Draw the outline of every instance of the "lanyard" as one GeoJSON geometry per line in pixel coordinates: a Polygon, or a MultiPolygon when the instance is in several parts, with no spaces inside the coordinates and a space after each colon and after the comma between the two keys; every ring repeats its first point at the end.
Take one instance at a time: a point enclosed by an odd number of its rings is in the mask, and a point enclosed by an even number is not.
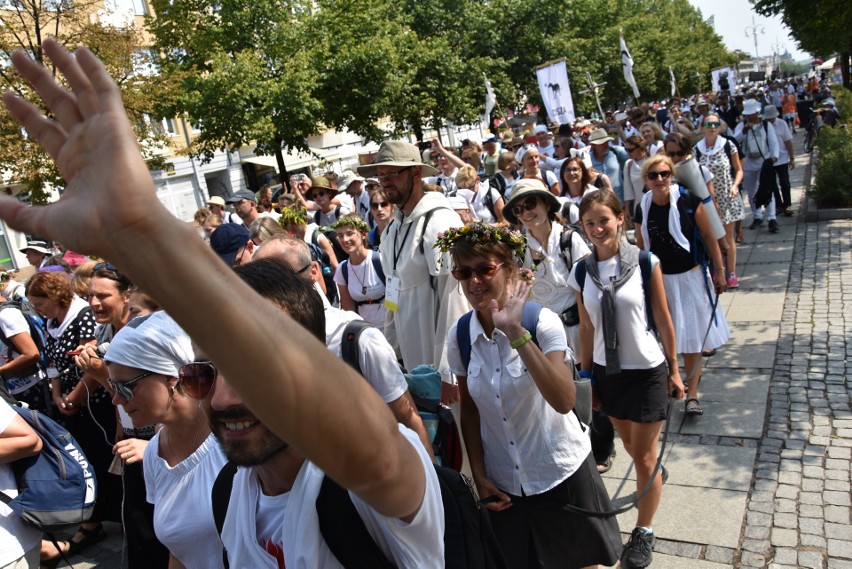
{"type": "MultiPolygon", "coordinates": [[[[397,239],[400,231],[399,228],[394,235],[394,240],[393,251],[394,249],[393,267],[394,275],[396,272],[397,264],[403,248],[406,242],[412,227],[416,223],[410,223],[403,238],[402,242],[397,248],[397,239]]],[[[400,228],[401,230],[401,222],[400,224],[400,228]]]]}

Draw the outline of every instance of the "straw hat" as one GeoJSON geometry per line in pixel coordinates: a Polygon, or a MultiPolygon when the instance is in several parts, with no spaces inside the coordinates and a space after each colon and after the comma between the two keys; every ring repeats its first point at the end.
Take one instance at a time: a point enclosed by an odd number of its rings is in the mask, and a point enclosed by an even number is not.
{"type": "Polygon", "coordinates": [[[596,144],[606,144],[609,142],[614,140],[614,138],[608,135],[606,131],[602,128],[597,128],[592,131],[589,137],[588,143],[593,145],[596,144]]]}

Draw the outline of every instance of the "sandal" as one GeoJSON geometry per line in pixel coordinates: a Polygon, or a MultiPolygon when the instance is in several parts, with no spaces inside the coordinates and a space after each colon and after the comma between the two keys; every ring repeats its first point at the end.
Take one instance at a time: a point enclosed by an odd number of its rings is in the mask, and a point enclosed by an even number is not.
{"type": "Polygon", "coordinates": [[[702,357],[711,357],[715,355],[716,353],[716,349],[706,349],[701,352],[702,357]]]}
{"type": "Polygon", "coordinates": [[[82,540],[78,541],[70,540],[69,555],[77,554],[91,546],[102,541],[106,538],[106,533],[102,525],[99,524],[96,529],[88,529],[81,526],[78,529],[78,533],[82,533],[84,537],[82,540]]]}
{"type": "Polygon", "coordinates": [[[599,462],[596,464],[598,473],[601,474],[607,473],[612,467],[613,459],[616,454],[614,450],[607,458],[604,462],[599,462]]]}
{"type": "Polygon", "coordinates": [[[703,415],[703,410],[700,406],[700,401],[696,398],[690,398],[685,401],[685,411],[686,415],[692,416],[696,416],[703,415]]]}

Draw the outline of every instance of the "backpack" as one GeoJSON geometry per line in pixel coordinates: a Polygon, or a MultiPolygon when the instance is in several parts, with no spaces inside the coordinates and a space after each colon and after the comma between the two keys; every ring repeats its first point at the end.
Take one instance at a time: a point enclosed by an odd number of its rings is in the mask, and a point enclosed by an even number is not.
{"type": "Polygon", "coordinates": [[[25,420],[41,438],[44,448],[36,455],[20,459],[11,464],[19,492],[15,499],[0,491],[0,499],[28,524],[44,532],[50,532],[74,528],[90,519],[96,500],[96,481],[93,470],[79,444],[67,430],[51,419],[35,410],[12,406],[15,412],[25,420]]]}
{"type": "MultiPolygon", "coordinates": [[[[495,221],[495,223],[499,221],[494,205],[494,199],[492,193],[492,187],[489,185],[484,188],[485,193],[484,193],[482,202],[487,208],[493,217],[495,221]]],[[[503,195],[499,194],[501,196],[503,195]]]]}
{"type": "MultiPolygon", "coordinates": [[[[651,254],[647,251],[639,250],[639,265],[641,276],[642,285],[645,301],[647,330],[657,333],[656,332],[651,304],[651,298],[650,285],[652,274],[651,254]]],[[[579,260],[574,268],[575,274],[575,278],[580,288],[581,297],[584,291],[586,272],[586,263],[589,257],[579,260]]]]}
{"type": "MultiPolygon", "coordinates": [[[[454,470],[435,465],[444,509],[444,522],[445,568],[450,569],[508,569],[485,508],[481,507],[471,480],[454,470]]],[[[323,480],[316,504],[320,530],[324,540],[338,561],[348,569],[390,569],[394,567],[376,544],[351,500],[350,493],[326,476],[323,480]]],[[[213,516],[220,538],[227,512],[237,466],[229,461],[218,474],[211,493],[213,516]]],[[[227,551],[223,550],[224,568],[229,568],[227,551]]]]}
{"type": "MultiPolygon", "coordinates": [[[[456,471],[461,471],[463,460],[461,438],[458,426],[450,409],[440,404],[440,401],[423,398],[409,392],[422,419],[436,421],[437,425],[435,435],[432,441],[433,453],[440,464],[456,471]]],[[[359,341],[361,333],[372,325],[362,320],[353,320],[346,324],[341,341],[341,359],[362,375],[359,359],[359,341]]]]}
{"type": "MultiPolygon", "coordinates": [[[[381,263],[381,257],[378,251],[373,250],[371,257],[371,261],[373,268],[377,275],[380,282],[384,283],[386,279],[385,275],[384,275],[381,263]]],[[[349,260],[340,264],[343,278],[346,285],[348,285],[349,279],[348,280],[349,268],[349,260]]]]}
{"type": "MultiPolygon", "coordinates": [[[[592,400],[591,385],[589,381],[578,377],[575,366],[571,365],[574,377],[576,391],[575,406],[572,410],[580,423],[581,429],[585,432],[586,428],[583,423],[590,424],[592,411],[592,400]]],[[[470,311],[459,318],[456,327],[456,338],[463,366],[466,371],[469,366],[471,354],[470,322],[474,311],[470,311]]],[[[538,346],[537,335],[537,327],[542,305],[527,301],[524,306],[520,325],[530,333],[532,341],[538,346]]]]}
{"type": "Polygon", "coordinates": [[[312,233],[311,241],[308,245],[311,252],[312,260],[320,264],[323,280],[326,287],[326,296],[330,302],[334,302],[337,298],[337,289],[334,280],[334,273],[330,264],[330,259],[328,255],[319,245],[318,236],[319,228],[312,233]]]}
{"type": "Polygon", "coordinates": [[[506,181],[504,177],[498,173],[494,175],[489,178],[489,187],[497,190],[500,196],[503,197],[505,196],[506,186],[506,181]]]}
{"type": "MultiPolygon", "coordinates": [[[[28,368],[15,372],[16,376],[25,377],[47,368],[46,354],[47,336],[46,328],[44,319],[37,313],[31,303],[26,300],[20,298],[16,298],[0,304],[0,311],[9,308],[13,308],[17,309],[22,313],[28,324],[29,328],[29,333],[33,340],[39,352],[40,355],[39,362],[28,368]]],[[[0,330],[0,339],[10,352],[17,350],[10,340],[0,330]]]]}

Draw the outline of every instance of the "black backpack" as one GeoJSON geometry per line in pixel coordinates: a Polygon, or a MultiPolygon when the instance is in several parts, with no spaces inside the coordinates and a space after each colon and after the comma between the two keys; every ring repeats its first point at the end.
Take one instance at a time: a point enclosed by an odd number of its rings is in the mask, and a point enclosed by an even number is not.
{"type": "Polygon", "coordinates": [[[337,287],[334,278],[334,272],[331,267],[330,262],[330,258],[326,252],[320,247],[318,239],[320,230],[318,229],[311,235],[311,242],[308,244],[312,259],[320,264],[323,280],[326,287],[326,296],[329,301],[333,303],[337,298],[337,287]]]}

